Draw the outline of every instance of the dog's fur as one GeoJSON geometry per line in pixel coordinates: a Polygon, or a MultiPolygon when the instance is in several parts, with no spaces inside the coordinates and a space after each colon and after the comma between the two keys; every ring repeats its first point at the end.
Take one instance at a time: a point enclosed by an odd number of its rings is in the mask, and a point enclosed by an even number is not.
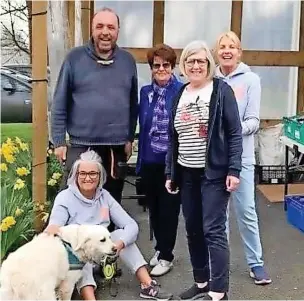
{"type": "MultiPolygon", "coordinates": [[[[81,278],[81,270],[69,271],[68,254],[60,238],[56,236],[41,233],[32,240],[9,255],[7,259],[2,263],[0,280],[1,284],[1,300],[56,300],[56,291],[58,291],[58,297],[62,300],[70,300],[75,284],[81,278]]],[[[65,241],[71,244],[72,249],[80,261],[84,262],[99,263],[103,257],[109,254],[113,255],[113,243],[110,237],[110,233],[105,227],[98,225],[69,225],[60,228],[59,236],[65,241]]]]}

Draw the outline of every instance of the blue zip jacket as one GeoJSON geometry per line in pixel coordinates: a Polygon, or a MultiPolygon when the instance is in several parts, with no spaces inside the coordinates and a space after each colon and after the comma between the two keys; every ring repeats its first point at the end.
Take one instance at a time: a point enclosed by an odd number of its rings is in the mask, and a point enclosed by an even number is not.
{"type": "MultiPolygon", "coordinates": [[[[145,132],[145,125],[149,108],[149,102],[155,101],[155,97],[153,97],[153,88],[152,84],[148,84],[150,85],[143,86],[140,91],[139,119],[139,132],[138,149],[138,153],[136,171],[137,174],[140,174],[143,158],[143,149],[144,145],[143,144],[145,132]]],[[[178,93],[183,84],[182,82],[178,81],[174,75],[174,80],[170,90],[169,88],[166,95],[166,108],[170,116],[172,106],[173,100],[178,93]]],[[[165,156],[164,160],[163,164],[165,164],[165,156]]]]}
{"type": "MultiPolygon", "coordinates": [[[[210,102],[208,132],[205,174],[208,179],[216,179],[230,175],[238,178],[241,170],[242,142],[242,129],[236,100],[232,88],[221,79],[213,78],[213,91],[210,102]]],[[[179,184],[180,174],[177,161],[178,157],[178,135],[174,127],[174,121],[179,101],[187,84],[185,84],[180,90],[178,94],[173,101],[169,125],[169,144],[166,159],[166,168],[165,173],[168,179],[171,179],[175,186],[179,184]]]]}

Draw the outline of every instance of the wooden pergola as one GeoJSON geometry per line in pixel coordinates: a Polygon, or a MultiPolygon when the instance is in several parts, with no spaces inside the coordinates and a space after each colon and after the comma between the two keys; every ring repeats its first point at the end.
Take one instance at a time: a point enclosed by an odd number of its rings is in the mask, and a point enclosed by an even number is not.
{"type": "MultiPolygon", "coordinates": [[[[44,203],[46,199],[46,171],[47,167],[46,158],[46,147],[48,142],[47,113],[47,13],[48,1],[36,1],[32,0],[32,66],[33,88],[33,193],[33,201],[39,203],[44,203]]],[[[252,50],[243,50],[243,61],[251,66],[273,66],[298,67],[297,100],[297,113],[304,112],[304,1],[301,1],[300,18],[300,30],[299,51],[274,51],[252,50]]],[[[165,1],[161,1],[155,0],[153,12],[153,45],[164,42],[164,23],[165,1]]],[[[82,1],[82,18],[81,20],[83,41],[87,41],[90,36],[90,23],[94,13],[94,1],[82,1]]],[[[242,27],[242,21],[243,1],[236,1],[232,0],[231,24],[230,28],[241,37],[242,27]]],[[[74,47],[75,33],[75,0],[66,1],[68,17],[68,25],[69,47],[74,47]]],[[[147,48],[124,48],[132,54],[138,63],[147,63],[146,56],[147,48]]],[[[261,126],[278,124],[282,120],[262,120],[261,126]]],[[[36,227],[39,231],[41,227],[41,222],[37,218],[36,227]]],[[[175,49],[179,58],[182,49],[175,49]]]]}

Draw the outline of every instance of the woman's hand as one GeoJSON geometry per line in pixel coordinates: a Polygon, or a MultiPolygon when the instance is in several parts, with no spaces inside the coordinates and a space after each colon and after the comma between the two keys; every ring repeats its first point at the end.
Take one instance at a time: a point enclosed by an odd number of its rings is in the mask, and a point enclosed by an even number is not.
{"type": "Polygon", "coordinates": [[[179,190],[177,187],[175,190],[173,190],[172,185],[172,181],[170,180],[166,180],[165,186],[168,192],[168,193],[172,194],[176,194],[180,191],[179,190]]]}
{"type": "Polygon", "coordinates": [[[237,177],[233,176],[227,176],[226,181],[226,187],[228,192],[231,192],[236,190],[237,189],[240,182],[240,181],[237,177]]]}
{"type": "Polygon", "coordinates": [[[122,240],[118,240],[118,241],[113,244],[115,244],[114,249],[118,254],[119,254],[121,250],[125,248],[124,242],[122,240]]]}
{"type": "Polygon", "coordinates": [[[46,229],[45,228],[44,232],[50,235],[55,235],[59,234],[60,230],[60,227],[58,225],[52,224],[54,225],[48,225],[46,229]]]}

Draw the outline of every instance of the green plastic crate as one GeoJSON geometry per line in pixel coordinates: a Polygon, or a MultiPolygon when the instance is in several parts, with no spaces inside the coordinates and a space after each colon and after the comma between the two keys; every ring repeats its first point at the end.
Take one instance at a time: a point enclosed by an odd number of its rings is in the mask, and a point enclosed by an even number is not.
{"type": "Polygon", "coordinates": [[[304,115],[300,115],[302,116],[284,117],[283,116],[284,132],[285,136],[289,137],[289,138],[298,142],[304,145],[304,115]]]}

